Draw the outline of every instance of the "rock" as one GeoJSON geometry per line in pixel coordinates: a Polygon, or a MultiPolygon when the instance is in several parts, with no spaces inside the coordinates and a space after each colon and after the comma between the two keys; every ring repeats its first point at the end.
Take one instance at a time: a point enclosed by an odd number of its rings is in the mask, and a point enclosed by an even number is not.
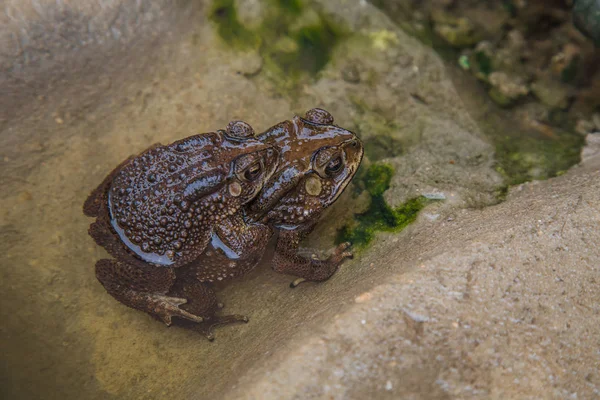
{"type": "Polygon", "coordinates": [[[453,16],[445,11],[437,9],[431,12],[431,17],[434,24],[434,31],[442,38],[452,46],[457,48],[461,48],[473,46],[479,41],[481,37],[474,24],[466,18],[458,18],[453,16]]]}
{"type": "Polygon", "coordinates": [[[245,76],[250,77],[254,76],[260,72],[262,68],[263,64],[263,60],[259,53],[255,51],[251,51],[246,53],[238,53],[236,60],[233,61],[232,66],[237,72],[245,76]]]}
{"type": "Polygon", "coordinates": [[[494,55],[495,49],[489,41],[482,41],[477,44],[473,50],[467,50],[461,59],[464,60],[465,58],[469,61],[462,67],[466,66],[476,78],[483,81],[487,81],[490,73],[495,69],[494,62],[494,55]]]}
{"type": "Polygon", "coordinates": [[[360,75],[360,71],[358,69],[355,64],[350,64],[343,68],[342,71],[342,77],[346,82],[353,83],[359,83],[361,79],[360,75]]]}
{"type": "Polygon", "coordinates": [[[393,166],[395,173],[384,197],[390,206],[397,207],[423,193],[440,191],[453,193],[453,198],[446,203],[457,205],[491,204],[496,201],[496,192],[502,184],[501,176],[494,170],[493,149],[483,138],[458,96],[438,56],[391,25],[384,15],[368,8],[342,6],[341,0],[323,3],[331,14],[336,14],[343,10],[342,19],[352,26],[352,21],[369,21],[368,25],[357,25],[352,28],[369,32],[370,43],[361,38],[351,39],[340,45],[321,77],[310,90],[310,96],[302,101],[302,107],[308,107],[311,101],[329,107],[334,115],[342,115],[353,120],[358,133],[367,144],[367,156],[374,158],[369,161],[387,163],[393,166]],[[362,71],[369,71],[372,76],[371,81],[364,77],[359,84],[350,84],[341,80],[338,69],[352,61],[362,71]],[[373,46],[384,41],[380,38],[387,38],[384,45],[373,46]]]}
{"type": "Polygon", "coordinates": [[[549,181],[527,184],[512,190],[506,202],[484,210],[463,212],[451,222],[431,223],[428,227],[379,244],[362,263],[373,263],[371,276],[383,270],[387,277],[381,285],[366,288],[346,310],[337,313],[325,323],[314,321],[305,328],[319,333],[297,335],[293,346],[279,354],[274,361],[255,365],[224,398],[229,399],[286,399],[309,398],[347,399],[542,398],[596,398],[600,392],[600,376],[597,372],[597,338],[600,334],[596,316],[600,311],[600,296],[596,284],[600,259],[600,248],[589,243],[600,243],[600,214],[595,206],[600,203],[600,157],[595,157],[595,163],[549,181]]]}
{"type": "Polygon", "coordinates": [[[573,11],[573,23],[580,31],[593,40],[596,46],[600,47],[600,0],[574,0],[573,11]]]}
{"type": "Polygon", "coordinates": [[[575,129],[576,132],[584,136],[590,133],[596,129],[595,125],[592,121],[581,119],[576,122],[575,129]]]}
{"type": "Polygon", "coordinates": [[[569,104],[570,88],[566,85],[562,84],[554,79],[543,79],[533,82],[531,85],[531,89],[534,95],[539,99],[541,103],[553,109],[566,109],[569,104]]]}
{"type": "Polygon", "coordinates": [[[234,2],[236,13],[238,17],[240,23],[244,26],[249,29],[255,29],[259,27],[263,22],[265,17],[266,12],[265,5],[262,1],[258,0],[235,0],[234,2]]]}
{"type": "Polygon", "coordinates": [[[282,36],[282,37],[278,39],[276,43],[274,45],[274,49],[278,52],[291,54],[297,52],[298,50],[298,46],[297,42],[290,37],[288,36],[282,36]]]}
{"type": "Polygon", "coordinates": [[[489,52],[491,53],[490,57],[494,66],[494,70],[502,71],[510,75],[517,75],[523,77],[528,75],[526,68],[522,61],[524,54],[528,52],[527,43],[521,31],[517,29],[513,29],[507,33],[505,38],[492,50],[489,52]]]}
{"type": "Polygon", "coordinates": [[[290,31],[292,34],[298,32],[303,29],[311,27],[317,27],[323,25],[323,22],[316,10],[309,8],[296,17],[290,27],[290,31]]]}
{"type": "Polygon", "coordinates": [[[489,92],[491,98],[498,104],[502,106],[508,106],[514,103],[519,98],[528,94],[529,90],[520,78],[514,76],[510,76],[503,72],[492,72],[489,76],[489,82],[492,86],[489,92]]]}
{"type": "Polygon", "coordinates": [[[600,157],[600,128],[596,132],[586,135],[586,146],[582,149],[581,156],[582,163],[585,164],[593,162],[596,158],[600,157]]]}
{"type": "Polygon", "coordinates": [[[581,59],[581,49],[577,46],[571,43],[567,43],[560,52],[554,55],[551,60],[551,69],[555,78],[563,82],[572,82],[576,77],[581,59]]]}

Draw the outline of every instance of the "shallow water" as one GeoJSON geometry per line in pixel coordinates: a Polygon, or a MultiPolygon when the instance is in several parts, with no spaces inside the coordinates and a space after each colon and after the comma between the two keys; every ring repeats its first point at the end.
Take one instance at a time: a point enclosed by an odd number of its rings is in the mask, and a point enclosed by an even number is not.
{"type": "MultiPolygon", "coordinates": [[[[289,105],[265,96],[256,96],[250,83],[231,69],[213,67],[231,61],[203,46],[213,37],[210,28],[198,27],[153,50],[156,62],[152,67],[109,77],[100,99],[82,110],[76,94],[64,99],[64,93],[51,93],[40,99],[28,117],[8,122],[3,131],[2,210],[0,251],[3,255],[0,279],[2,283],[2,391],[9,398],[110,398],[114,395],[135,398],[159,398],[167,394],[180,398],[225,387],[236,377],[228,372],[244,369],[243,359],[259,349],[263,340],[278,341],[277,335],[258,329],[249,343],[239,339],[248,337],[248,328],[259,328],[264,318],[280,318],[257,304],[250,308],[240,306],[248,292],[223,297],[228,311],[250,314],[254,324],[218,330],[216,341],[211,344],[195,333],[176,328],[168,329],[149,317],[119,304],[106,293],[96,280],[93,267],[96,260],[107,255],[86,233],[91,220],[82,215],[82,205],[88,194],[119,161],[155,142],[166,143],[193,133],[223,128],[231,117],[246,119],[265,128],[271,123],[289,117],[289,105]],[[270,105],[270,115],[256,113],[251,106],[257,99],[270,105]],[[224,364],[224,357],[236,359],[224,364]]],[[[254,288],[262,288],[266,281],[277,282],[261,290],[259,302],[271,303],[288,291],[289,278],[267,273],[267,277],[249,277],[254,288]]],[[[98,85],[96,80],[76,84],[98,85]]]]}
{"type": "Polygon", "coordinates": [[[218,329],[213,344],[196,333],[179,328],[168,328],[147,315],[121,305],[108,295],[94,276],[94,263],[107,255],[86,233],[91,220],[82,214],[82,205],[88,194],[122,160],[156,142],[167,143],[195,133],[223,128],[230,119],[244,119],[260,130],[292,116],[292,104],[266,90],[258,91],[254,83],[237,72],[240,57],[219,45],[211,26],[197,9],[178,17],[179,31],[166,36],[147,54],[126,54],[120,61],[123,67],[109,75],[94,70],[73,79],[66,88],[51,90],[28,104],[28,110],[13,110],[14,118],[4,121],[1,139],[3,162],[0,178],[3,184],[0,229],[2,304],[1,310],[2,392],[8,398],[163,398],[168,395],[177,398],[214,396],[230,387],[247,369],[271,356],[272,348],[285,349],[298,327],[322,315],[332,315],[353,294],[342,286],[350,275],[335,284],[307,285],[292,291],[288,285],[293,278],[272,273],[268,267],[269,254],[256,271],[218,294],[228,312],[250,315],[250,324],[218,329]]]}

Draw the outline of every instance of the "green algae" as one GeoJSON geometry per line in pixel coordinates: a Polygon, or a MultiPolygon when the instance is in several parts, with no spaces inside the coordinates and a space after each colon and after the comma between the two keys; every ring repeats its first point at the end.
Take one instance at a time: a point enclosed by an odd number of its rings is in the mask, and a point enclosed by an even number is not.
{"type": "Polygon", "coordinates": [[[260,42],[260,38],[256,33],[251,31],[242,25],[239,21],[235,5],[234,0],[216,0],[212,3],[212,7],[209,15],[211,20],[216,24],[218,34],[222,39],[233,47],[238,48],[248,48],[258,46],[260,42]]]}
{"type": "Polygon", "coordinates": [[[303,7],[302,1],[298,0],[276,0],[273,2],[281,8],[281,9],[286,10],[289,14],[298,15],[302,13],[303,7]]]}
{"type": "Polygon", "coordinates": [[[335,28],[327,23],[321,25],[305,26],[291,36],[299,45],[299,51],[297,52],[294,65],[307,72],[314,75],[318,72],[329,62],[330,56],[330,50],[336,44],[337,36],[335,28]]]}
{"type": "Polygon", "coordinates": [[[406,144],[401,140],[393,136],[389,133],[385,133],[380,135],[375,135],[365,140],[365,154],[369,159],[374,161],[396,157],[403,154],[405,151],[406,144]]]}
{"type": "Polygon", "coordinates": [[[255,50],[261,55],[264,63],[265,76],[271,79],[283,93],[293,91],[305,79],[316,76],[330,61],[333,50],[347,34],[344,28],[333,23],[312,7],[306,6],[301,0],[267,0],[261,24],[255,28],[248,28],[241,23],[233,0],[214,0],[210,16],[216,26],[216,30],[223,42],[234,49],[255,50]]]}
{"type": "Polygon", "coordinates": [[[580,149],[584,144],[584,137],[566,132],[551,138],[516,137],[511,136],[495,137],[497,165],[496,170],[502,174],[509,185],[514,185],[533,180],[546,179],[560,175],[580,161],[580,149]]]}
{"type": "Polygon", "coordinates": [[[483,51],[476,51],[474,54],[475,61],[478,67],[478,69],[486,78],[493,70],[492,59],[483,51]]]}
{"type": "Polygon", "coordinates": [[[415,220],[420,210],[433,201],[422,196],[410,200],[398,207],[393,208],[388,205],[383,197],[384,193],[389,187],[394,171],[391,165],[383,163],[372,164],[366,171],[359,171],[358,181],[360,186],[364,187],[371,197],[370,206],[366,212],[356,215],[353,221],[343,227],[338,233],[336,239],[336,243],[349,242],[358,249],[365,248],[373,239],[377,231],[394,232],[399,232],[415,220]]]}
{"type": "Polygon", "coordinates": [[[361,136],[368,133],[368,137],[364,139],[365,147],[365,155],[372,161],[378,161],[383,159],[396,157],[406,152],[409,148],[420,140],[422,133],[423,125],[419,123],[404,125],[390,118],[382,112],[370,106],[362,97],[355,95],[349,95],[349,99],[357,111],[357,115],[353,120],[354,129],[360,137],[361,136]],[[402,137],[397,135],[402,130],[402,137]]]}
{"type": "Polygon", "coordinates": [[[363,180],[366,189],[372,197],[380,197],[389,187],[389,185],[394,173],[392,166],[388,164],[378,163],[379,164],[374,164],[369,167],[364,175],[363,180]]]}

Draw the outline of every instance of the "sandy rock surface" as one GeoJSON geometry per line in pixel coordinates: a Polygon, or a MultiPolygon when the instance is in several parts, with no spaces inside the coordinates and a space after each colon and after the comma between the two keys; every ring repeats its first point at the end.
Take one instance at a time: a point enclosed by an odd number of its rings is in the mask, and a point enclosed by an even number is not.
{"type": "Polygon", "coordinates": [[[596,157],[589,165],[575,169],[565,176],[544,182],[525,184],[513,189],[505,203],[482,210],[462,212],[452,221],[424,226],[410,236],[402,235],[399,241],[389,238],[376,246],[369,255],[374,269],[385,268],[389,271],[388,281],[356,296],[353,305],[296,342],[296,348],[287,351],[275,362],[256,368],[244,377],[228,398],[258,398],[409,399],[532,399],[597,398],[600,394],[598,339],[600,335],[600,293],[597,289],[600,267],[600,158],[596,157]],[[407,253],[405,245],[418,250],[419,258],[407,253]]]}

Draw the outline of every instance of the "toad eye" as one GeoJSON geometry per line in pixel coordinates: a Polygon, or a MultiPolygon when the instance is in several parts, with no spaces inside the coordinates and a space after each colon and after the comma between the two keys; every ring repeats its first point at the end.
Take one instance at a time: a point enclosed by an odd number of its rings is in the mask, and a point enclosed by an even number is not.
{"type": "Polygon", "coordinates": [[[330,160],[327,165],[325,169],[326,174],[330,176],[334,175],[338,173],[339,173],[343,166],[343,161],[342,157],[339,155],[330,160]]]}
{"type": "Polygon", "coordinates": [[[246,180],[251,182],[256,180],[261,174],[262,170],[262,166],[260,162],[256,162],[250,166],[244,171],[244,175],[243,175],[246,180]]]}

